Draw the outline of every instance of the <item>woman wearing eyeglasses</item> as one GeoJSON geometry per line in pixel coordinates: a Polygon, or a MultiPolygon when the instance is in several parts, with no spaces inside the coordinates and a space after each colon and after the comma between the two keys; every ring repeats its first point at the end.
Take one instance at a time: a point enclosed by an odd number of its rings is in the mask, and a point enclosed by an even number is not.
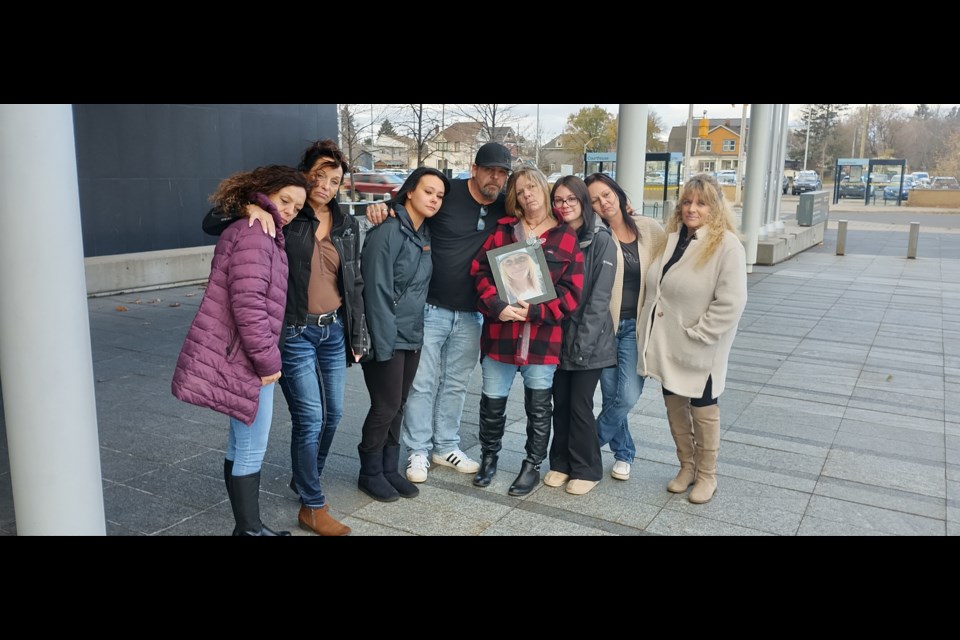
{"type": "Polygon", "coordinates": [[[611,314],[611,293],[616,273],[616,251],[610,231],[606,227],[595,228],[595,215],[590,203],[587,187],[579,177],[568,175],[559,179],[554,185],[551,196],[554,212],[568,225],[576,231],[584,262],[583,290],[578,308],[562,320],[563,340],[559,365],[553,380],[553,438],[550,450],[550,471],[544,476],[544,484],[553,487],[565,485],[567,494],[584,495],[594,488],[602,478],[603,468],[593,409],[593,397],[602,372],[607,367],[613,367],[617,361],[613,318],[611,314]]]}
{"type": "Polygon", "coordinates": [[[611,231],[615,240],[617,275],[612,291],[611,312],[616,323],[617,366],[602,370],[600,380],[602,407],[597,419],[597,431],[600,446],[609,445],[615,459],[610,475],[615,479],[625,481],[629,479],[631,466],[636,455],[636,447],[629,430],[628,415],[639,399],[643,389],[644,378],[637,373],[638,358],[636,325],[639,311],[643,303],[645,292],[645,276],[655,255],[665,242],[665,232],[656,220],[648,217],[630,215],[627,195],[613,179],[602,173],[594,173],[585,180],[590,196],[592,208],[611,231]]]}
{"type": "Polygon", "coordinates": [[[583,285],[583,257],[573,230],[558,221],[550,208],[550,191],[545,177],[537,169],[523,168],[513,173],[508,182],[506,200],[507,216],[496,221],[496,228],[472,261],[470,273],[475,277],[479,308],[484,317],[481,339],[481,367],[483,376],[479,433],[483,460],[473,482],[480,487],[489,486],[497,469],[498,456],[505,427],[507,397],[517,373],[522,375],[527,423],[526,455],[519,474],[507,492],[513,496],[527,495],[539,484],[539,467],[547,455],[552,413],[552,389],[554,373],[559,362],[562,338],[561,322],[577,308],[583,285]],[[520,298],[513,306],[498,293],[487,251],[522,241],[532,246],[538,242],[543,250],[557,298],[532,305],[520,298]]]}
{"type": "MultiPolygon", "coordinates": [[[[303,152],[298,169],[314,183],[306,204],[295,219],[284,229],[289,270],[284,332],[281,339],[283,370],[280,385],[290,411],[292,425],[291,452],[293,476],[289,487],[299,495],[301,506],[297,519],[302,528],[324,536],[347,535],[351,529],[331,516],[320,481],[336,430],[343,415],[346,368],[369,354],[370,340],[367,330],[363,298],[363,281],[360,269],[360,236],[358,223],[350,216],[341,213],[336,197],[344,172],[348,168],[347,158],[332,140],[320,140],[309,145],[303,152]]],[[[241,216],[248,215],[250,227],[257,219],[267,234],[273,231],[268,214],[259,207],[249,205],[246,210],[230,216],[213,209],[204,220],[204,230],[215,235],[241,216]]]]}

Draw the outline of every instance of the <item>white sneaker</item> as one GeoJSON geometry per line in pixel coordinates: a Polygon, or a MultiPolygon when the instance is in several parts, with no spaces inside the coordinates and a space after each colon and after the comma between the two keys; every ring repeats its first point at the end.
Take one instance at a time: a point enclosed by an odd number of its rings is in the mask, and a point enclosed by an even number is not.
{"type": "Polygon", "coordinates": [[[453,468],[459,472],[472,474],[478,471],[480,466],[478,462],[473,460],[460,450],[456,449],[442,456],[436,454],[432,454],[432,462],[441,465],[453,468]]]}
{"type": "Polygon", "coordinates": [[[618,460],[615,463],[611,471],[611,476],[616,479],[621,480],[629,480],[630,474],[631,466],[628,462],[618,460]]]}
{"type": "Polygon", "coordinates": [[[408,481],[416,483],[421,483],[426,481],[428,473],[427,470],[430,465],[430,463],[425,456],[418,454],[411,454],[408,459],[408,465],[406,469],[406,477],[408,481]]]}

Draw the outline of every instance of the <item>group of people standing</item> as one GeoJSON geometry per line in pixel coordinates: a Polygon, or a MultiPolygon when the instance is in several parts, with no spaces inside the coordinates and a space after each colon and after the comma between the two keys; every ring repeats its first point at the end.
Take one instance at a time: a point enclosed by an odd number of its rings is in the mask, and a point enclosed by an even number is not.
{"type": "Polygon", "coordinates": [[[582,496],[602,479],[601,447],[608,444],[615,457],[611,477],[627,481],[637,451],[626,421],[649,376],[660,382],[681,469],[667,490],[689,493],[690,502],[708,502],[716,489],[715,469],[720,436],[718,398],[724,387],[727,358],[746,299],[745,255],[732,223],[732,212],[714,178],[700,174],[687,182],[665,230],[653,219],[632,215],[625,192],[605,174],[561,177],[551,188],[538,169],[513,170],[509,149],[493,142],[478,150],[470,179],[452,180],[433,168],[416,168],[390,203],[367,206],[368,232],[361,248],[358,224],[340,211],[336,198],[348,161],[333,141],[321,140],[305,149],[298,167],[267,167],[229,177],[218,189],[203,229],[219,235],[209,284],[178,360],[173,382],[174,396],[231,416],[224,477],[237,524],[234,535],[290,535],[270,529],[259,520],[259,475],[270,427],[273,383],[278,379],[291,413],[291,488],[300,498],[299,526],[321,535],[346,535],[351,529],[331,516],[320,479],[343,409],[346,367],[360,362],[372,404],[361,429],[359,489],[379,502],[416,497],[433,464],[473,475],[473,485],[487,488],[495,477],[506,424],[507,397],[518,372],[523,380],[526,427],[525,458],[507,493],[524,497],[539,485],[541,463],[550,458],[543,484],[582,496]],[[495,270],[535,266],[491,264],[490,252],[513,245],[539,247],[555,297],[530,303],[519,290],[498,290],[495,270]],[[479,362],[482,375],[479,424],[481,461],[473,460],[460,449],[460,425],[469,381],[479,362]],[[595,418],[593,396],[599,383],[603,405],[595,418]],[[409,450],[405,472],[400,471],[401,442],[409,450]],[[278,174],[271,182],[261,179],[264,171],[278,174]]]}

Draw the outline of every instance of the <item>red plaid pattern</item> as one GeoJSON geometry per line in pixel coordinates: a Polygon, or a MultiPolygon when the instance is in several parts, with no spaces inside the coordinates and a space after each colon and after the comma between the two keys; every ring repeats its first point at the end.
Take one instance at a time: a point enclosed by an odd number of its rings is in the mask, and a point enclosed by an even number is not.
{"type": "Polygon", "coordinates": [[[498,226],[472,261],[470,273],[474,277],[478,293],[478,309],[485,316],[481,339],[481,353],[498,361],[517,365],[538,364],[558,364],[562,344],[561,321],[576,309],[582,292],[584,265],[576,233],[565,224],[561,224],[542,235],[545,241],[542,245],[557,297],[550,301],[530,306],[527,323],[499,321],[499,315],[508,304],[498,296],[490,265],[486,255],[487,251],[517,242],[514,228],[518,221],[508,216],[497,221],[498,226]],[[520,357],[523,328],[528,323],[531,327],[527,358],[524,362],[520,357]]]}

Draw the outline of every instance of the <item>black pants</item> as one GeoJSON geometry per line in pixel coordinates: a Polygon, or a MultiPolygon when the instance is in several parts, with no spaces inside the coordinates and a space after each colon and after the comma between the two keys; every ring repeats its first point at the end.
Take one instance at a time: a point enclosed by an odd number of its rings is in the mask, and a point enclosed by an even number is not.
{"type": "MultiPolygon", "coordinates": [[[[694,398],[690,398],[690,405],[694,407],[703,407],[718,404],[718,398],[712,398],[712,376],[709,376],[702,397],[698,399],[694,398]]],[[[662,388],[662,393],[664,396],[677,395],[665,388],[662,388]]]]}
{"type": "Polygon", "coordinates": [[[421,351],[398,350],[390,361],[372,361],[362,364],[365,383],[369,392],[371,405],[362,427],[361,441],[358,449],[360,453],[373,453],[382,451],[385,446],[394,446],[399,444],[399,440],[404,406],[420,360],[421,351]]]}
{"type": "Polygon", "coordinates": [[[601,369],[569,371],[557,369],[554,375],[553,388],[553,425],[554,433],[549,455],[551,469],[569,475],[571,479],[598,481],[602,478],[602,462],[596,424],[593,399],[601,374],[601,369]]]}

